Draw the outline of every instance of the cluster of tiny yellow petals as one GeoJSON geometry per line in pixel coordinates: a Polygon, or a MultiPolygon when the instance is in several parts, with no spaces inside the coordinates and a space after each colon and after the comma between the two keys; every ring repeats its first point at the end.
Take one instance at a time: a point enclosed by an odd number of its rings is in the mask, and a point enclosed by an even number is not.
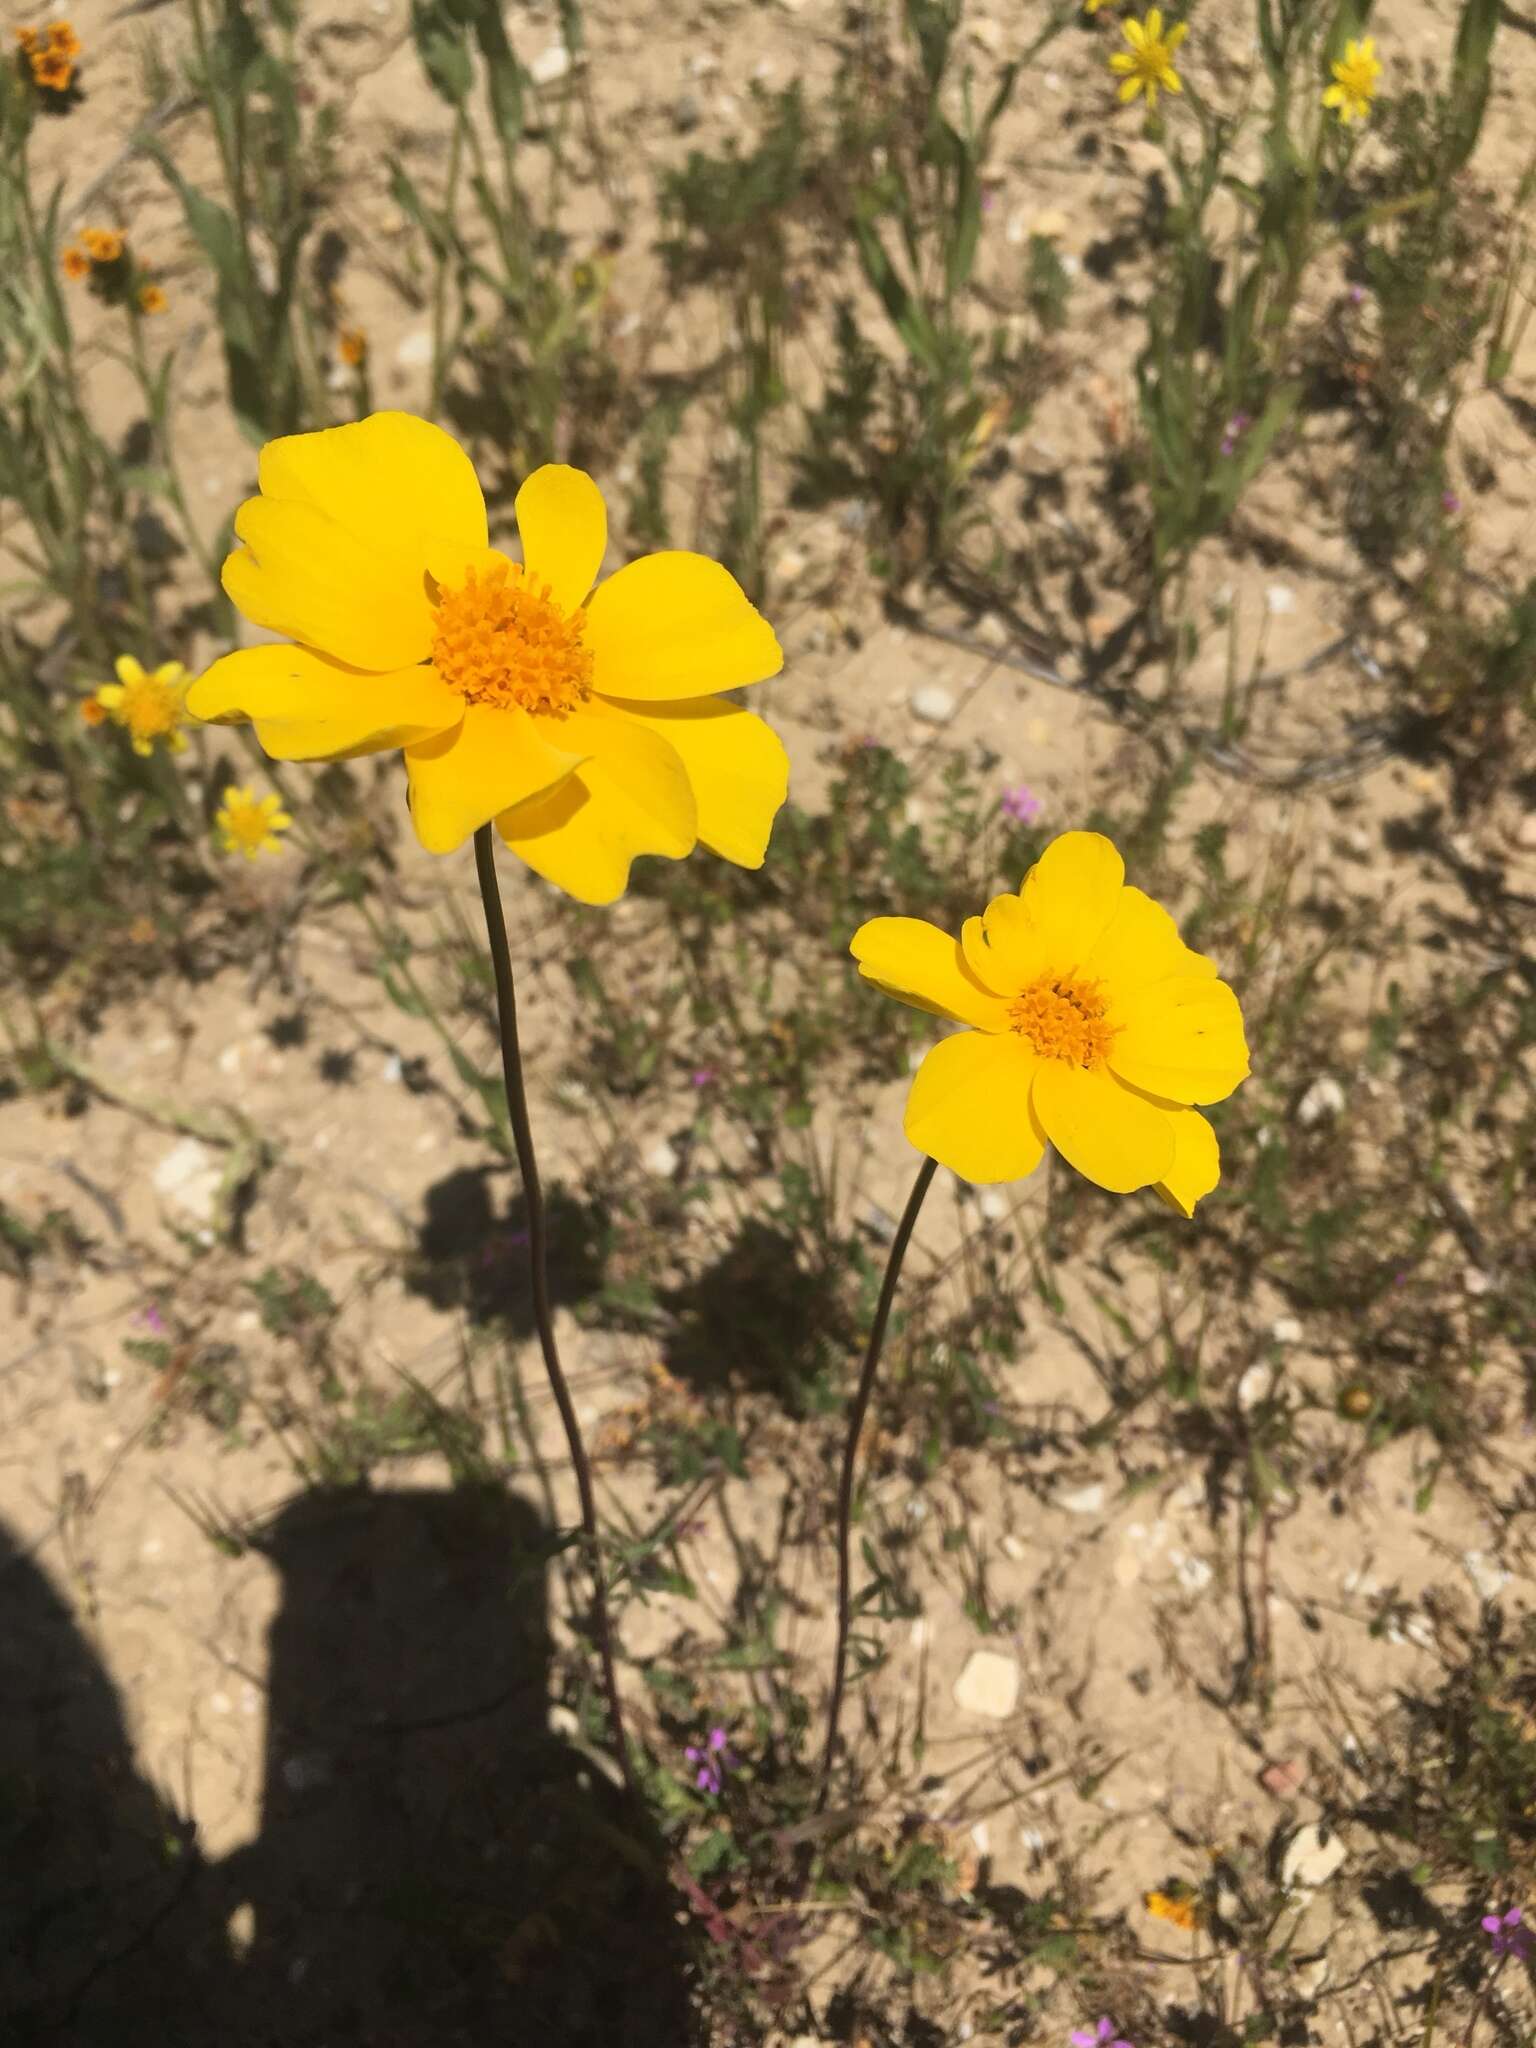
{"type": "Polygon", "coordinates": [[[1102,983],[1063,974],[1041,976],[1009,1004],[1010,1027],[1024,1037],[1041,1057],[1062,1060],[1086,1069],[1103,1066],[1117,1029],[1106,1021],[1107,1006],[1102,983]]]}
{"type": "Polygon", "coordinates": [[[55,20],[40,31],[29,26],[15,30],[16,40],[29,68],[33,83],[40,89],[62,95],[70,90],[82,44],[71,24],[64,20],[55,20]]]}
{"type": "Polygon", "coordinates": [[[592,692],[593,654],[583,643],[584,613],[564,613],[553,600],[548,585],[533,581],[519,564],[498,560],[482,571],[470,569],[462,586],[439,588],[431,659],[438,676],[472,703],[519,707],[532,714],[561,717],[576,709],[592,692]]]}
{"type": "Polygon", "coordinates": [[[1341,123],[1348,126],[1356,118],[1368,118],[1382,67],[1375,54],[1375,39],[1368,37],[1360,40],[1350,39],[1347,43],[1344,57],[1332,65],[1333,83],[1324,91],[1322,102],[1325,107],[1336,109],[1341,123]]]}
{"type": "Polygon", "coordinates": [[[274,795],[259,797],[251,786],[231,786],[225,788],[223,807],[215,814],[215,823],[220,833],[224,850],[253,860],[263,853],[281,851],[281,843],[277,835],[292,826],[292,817],[282,808],[281,799],[274,795]]]}
{"type": "Polygon", "coordinates": [[[188,677],[181,663],[170,662],[149,673],[132,657],[122,657],[117,664],[119,681],[101,686],[81,708],[87,723],[99,724],[104,716],[128,731],[135,752],[143,756],[151,755],[156,741],[163,741],[171,752],[181,752],[188,742],[181,726],[186,716],[185,701],[188,677]]]}

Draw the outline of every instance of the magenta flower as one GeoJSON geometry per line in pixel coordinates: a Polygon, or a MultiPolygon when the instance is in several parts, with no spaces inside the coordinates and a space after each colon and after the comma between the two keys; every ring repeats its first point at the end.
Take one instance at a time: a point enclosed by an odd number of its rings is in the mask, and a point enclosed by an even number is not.
{"type": "Polygon", "coordinates": [[[1493,1956],[1497,1961],[1511,1955],[1518,1961],[1526,1961],[1532,1953],[1532,1932],[1523,1925],[1522,1909],[1514,1906],[1501,1916],[1496,1912],[1483,1917],[1480,1924],[1489,1937],[1493,1956]]]}
{"type": "Polygon", "coordinates": [[[722,1788],[724,1774],[735,1766],[736,1759],[727,1746],[728,1739],[725,1728],[716,1726],[709,1731],[705,1748],[690,1745],[685,1748],[685,1757],[695,1768],[695,1782],[698,1788],[713,1796],[718,1796],[722,1788]]]}
{"type": "Polygon", "coordinates": [[[1016,822],[1026,824],[1032,821],[1040,810],[1040,801],[1024,784],[1005,789],[999,803],[1003,813],[1016,822]]]}
{"type": "Polygon", "coordinates": [[[1074,2031],[1070,2038],[1074,2048],[1132,2048],[1130,2043],[1117,2037],[1111,2021],[1106,2017],[1101,2017],[1095,2029],[1083,2029],[1074,2031]]]}
{"type": "Polygon", "coordinates": [[[166,1325],[158,1304],[150,1303],[140,1313],[138,1319],[155,1337],[165,1335],[166,1325]]]}
{"type": "Polygon", "coordinates": [[[1461,510],[1461,502],[1455,491],[1447,490],[1442,495],[1441,503],[1444,511],[1449,515],[1453,516],[1461,510]]]}
{"type": "Polygon", "coordinates": [[[690,1085],[696,1089],[702,1089],[712,1084],[717,1079],[717,1070],[712,1067],[704,1066],[693,1070],[690,1075],[690,1085]]]}
{"type": "Polygon", "coordinates": [[[1220,447],[1223,455],[1230,456],[1235,450],[1237,443],[1252,423],[1252,417],[1244,411],[1238,411],[1232,415],[1227,424],[1220,447]]]}

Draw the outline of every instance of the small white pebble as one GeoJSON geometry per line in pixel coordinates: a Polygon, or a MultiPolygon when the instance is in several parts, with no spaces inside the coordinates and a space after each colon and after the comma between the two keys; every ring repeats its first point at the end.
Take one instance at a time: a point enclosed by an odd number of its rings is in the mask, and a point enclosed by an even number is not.
{"type": "Polygon", "coordinates": [[[1009,1213],[1009,1206],[1006,1199],[993,1188],[986,1188],[980,1194],[978,1204],[979,1212],[986,1221],[995,1222],[1003,1220],[1009,1213]]]}
{"type": "Polygon", "coordinates": [[[529,74],[537,85],[553,84],[568,74],[571,68],[571,54],[565,43],[557,41],[546,47],[529,65],[529,74]]]}
{"type": "Polygon", "coordinates": [[[1080,1488],[1058,1493],[1054,1497],[1054,1505],[1070,1513],[1082,1515],[1097,1514],[1103,1510],[1106,1497],[1106,1489],[1103,1482],[1092,1482],[1080,1488]]]}
{"type": "Polygon", "coordinates": [[[1305,1126],[1311,1127],[1327,1115],[1336,1115],[1344,1109],[1346,1099],[1342,1085],[1331,1075],[1321,1075],[1313,1082],[1300,1100],[1297,1109],[1298,1120],[1305,1126]]]}
{"type": "Polygon", "coordinates": [[[393,1085],[401,1082],[403,1074],[403,1063],[398,1053],[389,1053],[381,1064],[380,1077],[383,1082],[393,1085]]]}
{"type": "Polygon", "coordinates": [[[1284,615],[1294,612],[1296,605],[1295,594],[1289,587],[1281,584],[1273,584],[1267,587],[1265,596],[1267,608],[1271,615],[1284,615]]]}
{"type": "Polygon", "coordinates": [[[669,1178],[674,1175],[679,1164],[679,1155],[667,1139],[662,1136],[642,1156],[642,1164],[648,1172],[662,1178],[669,1178]]]}
{"type": "Polygon", "coordinates": [[[946,724],[953,718],[956,708],[956,700],[951,692],[940,685],[930,684],[919,687],[912,694],[908,702],[913,715],[924,722],[940,725],[946,724]]]}
{"type": "Polygon", "coordinates": [[[1303,1327],[1296,1317],[1288,1315],[1283,1315],[1274,1319],[1271,1328],[1271,1334],[1275,1342],[1286,1345],[1294,1345],[1301,1342],[1304,1334],[1303,1327]]]}
{"type": "Polygon", "coordinates": [[[1488,1292],[1492,1284],[1489,1276],[1479,1268],[1469,1265],[1463,1270],[1462,1285],[1467,1294],[1474,1296],[1482,1296],[1488,1292]]]}

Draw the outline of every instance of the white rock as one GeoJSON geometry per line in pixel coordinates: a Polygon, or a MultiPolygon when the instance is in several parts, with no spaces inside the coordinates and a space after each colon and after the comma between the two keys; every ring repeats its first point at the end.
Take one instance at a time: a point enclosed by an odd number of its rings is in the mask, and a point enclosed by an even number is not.
{"type": "Polygon", "coordinates": [[[1274,1383],[1274,1370],[1265,1362],[1261,1361],[1247,1369],[1239,1380],[1236,1392],[1239,1407],[1246,1412],[1251,1410],[1270,1397],[1274,1383]]]}
{"type": "Polygon", "coordinates": [[[1177,1578],[1187,1592],[1202,1592],[1212,1582],[1213,1568],[1204,1560],[1175,1549],[1170,1554],[1177,1578]]]}
{"type": "Polygon", "coordinates": [[[1346,1861],[1346,1851],[1337,1834],[1326,1832],[1321,1825],[1309,1825],[1299,1830],[1288,1846],[1282,1864],[1282,1883],[1289,1889],[1316,1889],[1333,1877],[1346,1861]]]}
{"type": "Polygon", "coordinates": [[[1296,605],[1295,593],[1287,586],[1274,584],[1268,587],[1265,595],[1267,608],[1271,615],[1284,615],[1294,612],[1296,605]]]}
{"type": "Polygon", "coordinates": [[[580,1721],[573,1709],[556,1701],[549,1706],[547,1714],[547,1726],[550,1733],[560,1739],[568,1739],[580,1734],[580,1721]]]}
{"type": "Polygon", "coordinates": [[[808,558],[800,549],[787,547],[779,553],[773,564],[773,574],[777,580],[787,583],[792,582],[802,575],[808,565],[808,558]]]}
{"type": "Polygon", "coordinates": [[[1097,1514],[1103,1510],[1106,1498],[1106,1489],[1103,1482],[1092,1482],[1078,1489],[1057,1493],[1054,1497],[1054,1505],[1071,1513],[1085,1515],[1097,1514]]]}
{"type": "Polygon", "coordinates": [[[940,725],[948,724],[956,711],[956,700],[951,692],[939,685],[923,685],[912,693],[909,703],[913,715],[924,722],[940,725]]]}
{"type": "Polygon", "coordinates": [[[405,334],[394,350],[394,360],[397,366],[408,369],[425,368],[431,364],[433,350],[432,337],[429,329],[422,327],[405,334]]]}
{"type": "Polygon", "coordinates": [[[152,1174],[152,1185],[169,1205],[200,1226],[207,1227],[214,1220],[224,1168],[217,1154],[199,1140],[189,1137],[181,1140],[162,1157],[152,1174]]]}
{"type": "Polygon", "coordinates": [[[963,1711],[998,1720],[1009,1718],[1016,1707],[1020,1681],[1019,1667],[1013,1657],[990,1651],[977,1651],[972,1654],[954,1687],[954,1700],[963,1711]]]}
{"type": "Polygon", "coordinates": [[[1018,1537],[1010,1533],[1006,1533],[1000,1539],[999,1546],[1005,1555],[1016,1561],[1022,1560],[1027,1555],[1025,1547],[1018,1537]]]}
{"type": "Polygon", "coordinates": [[[642,1157],[642,1164],[646,1170],[662,1178],[669,1178],[676,1172],[679,1162],[679,1154],[665,1137],[657,1140],[642,1157]]]}
{"type": "Polygon", "coordinates": [[[562,41],[556,41],[545,48],[529,65],[529,74],[537,85],[548,85],[556,82],[569,73],[572,61],[570,51],[562,41]]]}
{"type": "Polygon", "coordinates": [[[1478,1267],[1470,1265],[1463,1270],[1462,1284],[1465,1291],[1471,1296],[1482,1296],[1488,1292],[1492,1284],[1489,1275],[1478,1267]]]}
{"type": "Polygon", "coordinates": [[[1345,1107],[1345,1094],[1341,1085],[1333,1076],[1324,1075],[1317,1078],[1302,1097],[1297,1109],[1297,1117],[1304,1126],[1313,1126],[1325,1115],[1337,1115],[1345,1107]]]}
{"type": "Polygon", "coordinates": [[[993,1188],[986,1188],[981,1193],[978,1200],[979,1212],[984,1219],[990,1222],[1002,1221],[1009,1213],[1009,1206],[1006,1199],[993,1188]]]}
{"type": "Polygon", "coordinates": [[[1470,1550],[1464,1554],[1463,1563],[1480,1598],[1485,1601],[1493,1601],[1510,1580],[1510,1573],[1480,1550],[1470,1550]]]}
{"type": "Polygon", "coordinates": [[[401,1083],[403,1073],[403,1063],[398,1053],[390,1053],[383,1059],[379,1076],[384,1083],[392,1085],[401,1083]]]}
{"type": "Polygon", "coordinates": [[[1295,1316],[1283,1315],[1274,1319],[1271,1325],[1271,1334],[1275,1342],[1286,1345],[1294,1345],[1300,1343],[1304,1334],[1302,1325],[1295,1316]]]}

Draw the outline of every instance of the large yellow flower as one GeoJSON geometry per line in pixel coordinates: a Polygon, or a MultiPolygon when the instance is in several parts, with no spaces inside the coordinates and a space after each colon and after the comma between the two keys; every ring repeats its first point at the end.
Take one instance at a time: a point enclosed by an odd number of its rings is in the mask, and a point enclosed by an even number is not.
{"type": "Polygon", "coordinates": [[[1250,1072],[1238,1001],[1209,959],[1185,946],[1169,913],[1124,880],[1124,863],[1110,840],[1096,833],[1067,832],[1049,844],[1016,893],[998,896],[954,938],[924,920],[882,916],[863,925],[850,944],[863,976],[900,1000],[970,1027],[930,1049],[912,1082],[903,1128],[912,1144],[971,1182],[990,1183],[1022,1177],[1036,1168],[1048,1141],[1082,1174],[1114,1193],[1151,1187],[1187,1216],[1219,1180],[1218,1146],[1210,1125],[1193,1106],[1225,1099],[1250,1072]]]}
{"type": "Polygon", "coordinates": [[[638,853],[685,857],[699,841],[740,866],[758,867],[787,785],[787,756],[764,721],[716,695],[778,673],[783,656],[773,633],[723,566],[691,552],[665,551],[633,561],[591,591],[606,547],[606,514],[599,488],[579,469],[548,464],[525,480],[514,503],[525,561],[520,565],[488,546],[485,504],[469,458],[445,432],[408,414],[380,413],[354,424],[270,442],[259,457],[260,495],[240,506],[223,586],[244,615],[292,642],[241,650],[218,661],[192,686],[188,709],[203,720],[253,719],[263,748],[276,759],[319,760],[404,748],[414,828],[429,851],[450,852],[492,819],[511,848],[549,881],[590,904],[618,898],[638,853]]]}

